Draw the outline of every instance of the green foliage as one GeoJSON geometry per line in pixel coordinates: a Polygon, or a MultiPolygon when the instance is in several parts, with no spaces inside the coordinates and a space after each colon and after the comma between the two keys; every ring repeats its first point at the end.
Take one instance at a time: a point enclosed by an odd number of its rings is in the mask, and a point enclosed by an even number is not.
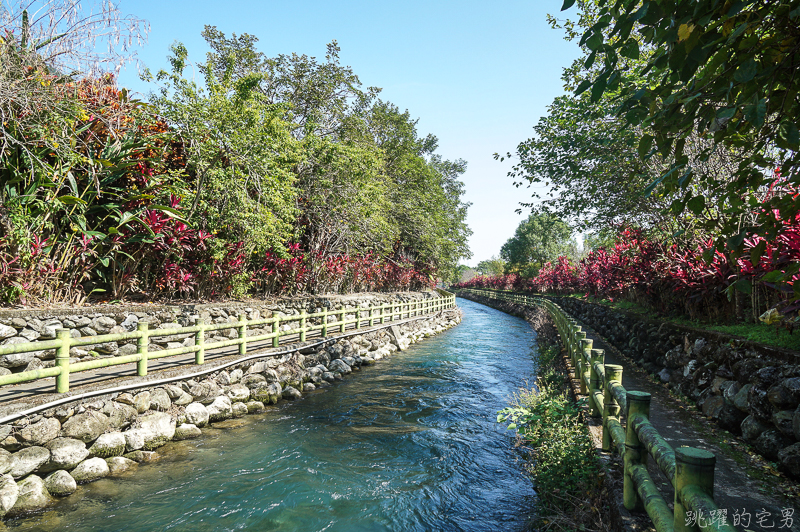
{"type": "Polygon", "coordinates": [[[550,346],[541,350],[538,373],[535,388],[528,390],[523,389],[516,396],[512,405],[500,411],[497,418],[498,423],[508,423],[508,428],[516,431],[531,453],[526,468],[534,479],[538,500],[538,524],[551,524],[558,530],[570,530],[574,522],[566,522],[558,517],[576,512],[576,500],[586,501],[588,492],[597,485],[599,468],[592,440],[585,425],[581,422],[579,406],[568,398],[566,392],[566,377],[555,368],[555,360],[560,356],[558,347],[550,346]]]}
{"type": "Polygon", "coordinates": [[[284,120],[285,109],[267,101],[264,95],[254,89],[263,75],[255,72],[241,78],[234,77],[234,64],[230,62],[222,73],[211,63],[203,64],[204,87],[183,77],[188,55],[186,48],[179,42],[171,47],[171,72],[161,70],[156,78],[164,84],[153,100],[160,114],[176,129],[182,140],[187,152],[187,171],[195,189],[189,221],[231,242],[245,241],[247,252],[262,253],[270,249],[281,249],[284,242],[291,240],[296,211],[296,190],[293,186],[296,177],[291,168],[304,160],[299,141],[292,137],[289,123],[284,120]]]}
{"type": "Polygon", "coordinates": [[[583,248],[585,252],[595,251],[601,248],[609,249],[613,248],[617,240],[618,232],[617,232],[610,228],[602,228],[594,232],[584,234],[583,248]]]}
{"type": "Polygon", "coordinates": [[[598,2],[597,22],[586,30],[580,42],[593,52],[600,67],[580,89],[591,88],[593,102],[606,93],[620,92],[616,114],[633,126],[645,126],[653,132],[640,138],[639,152],[645,159],[656,152],[671,163],[647,188],[681,196],[671,204],[674,214],[701,209],[699,195],[717,198],[717,208],[726,215],[722,221],[709,216],[706,224],[717,233],[717,246],[740,247],[746,233],[776,234],[782,223],[775,217],[748,218],[749,213],[779,209],[781,219],[792,219],[800,210],[800,196],[781,193],[765,195],[763,190],[775,178],[773,171],[777,166],[786,181],[797,184],[800,155],[800,136],[796,127],[800,119],[800,79],[797,75],[800,44],[800,0],[751,0],[736,2],[705,0],[678,3],[668,0],[640,2],[598,2]],[[735,151],[739,157],[730,174],[705,170],[694,161],[707,161],[716,154],[735,151]],[[632,76],[623,57],[642,61],[644,81],[632,76]],[[708,140],[695,156],[687,152],[687,142],[694,134],[708,140]],[[638,52],[633,42],[643,44],[645,50],[638,52]],[[700,191],[691,188],[698,183],[700,191]]]}
{"type": "Polygon", "coordinates": [[[532,202],[521,202],[521,206],[531,208],[535,213],[550,214],[569,221],[579,230],[598,229],[613,224],[655,225],[663,220],[659,213],[666,205],[663,200],[642,194],[652,177],[660,174],[662,166],[654,160],[642,161],[636,151],[640,131],[623,128],[624,124],[613,116],[613,104],[606,99],[596,103],[589,102],[588,93],[579,97],[563,96],[556,98],[534,128],[535,136],[519,144],[516,150],[516,163],[509,174],[517,187],[524,185],[545,185],[547,192],[532,192],[532,202]]]}
{"type": "Polygon", "coordinates": [[[507,262],[506,270],[520,272],[527,277],[533,277],[545,263],[556,260],[561,255],[574,257],[577,253],[577,245],[571,236],[572,232],[570,227],[555,215],[533,213],[525,220],[520,223],[514,234],[501,248],[501,257],[507,262]]]}
{"type": "Polygon", "coordinates": [[[7,32],[0,41],[0,113],[2,117],[0,152],[0,295],[6,302],[25,298],[78,303],[91,294],[154,296],[242,297],[259,285],[282,290],[312,290],[335,287],[405,288],[432,284],[438,276],[451,277],[461,256],[469,256],[463,184],[458,180],[465,168],[464,161],[446,161],[436,154],[436,137],[419,138],[414,120],[391,104],[377,100],[378,88],[361,89],[357,75],[339,63],[337,43],[330,43],[325,60],[294,54],[268,58],[255,49],[256,38],[246,34],[229,38],[211,26],[202,32],[212,50],[199,68],[200,82],[187,78],[188,52],[179,42],[170,47],[170,68],[155,75],[160,87],[149,105],[129,98],[110,75],[79,80],[57,73],[53,61],[36,53],[41,40],[31,38],[24,13],[22,33],[7,32]]]}
{"type": "MultiPolygon", "coordinates": [[[[619,299],[612,301],[605,299],[590,298],[591,302],[621,310],[638,314],[650,319],[670,322],[699,329],[719,332],[735,336],[758,343],[799,351],[800,347],[800,335],[795,331],[790,331],[780,327],[768,325],[760,322],[731,324],[712,323],[663,315],[641,305],[630,301],[619,299]]],[[[560,294],[544,294],[559,297],[573,297],[585,300],[585,296],[577,294],[568,296],[564,296],[560,294]]]]}
{"type": "Polygon", "coordinates": [[[435,154],[437,140],[432,134],[421,139],[407,110],[402,113],[393,104],[376,99],[380,89],[369,87],[364,90],[351,68],[340,64],[338,44],[334,41],[329,44],[324,62],[305,55],[291,54],[269,58],[255,48],[257,37],[246,34],[229,38],[214,27],[207,26],[203,34],[211,48],[206,67],[207,74],[242,86],[265,102],[283,111],[282,120],[298,144],[299,156],[287,166],[295,174],[294,187],[298,211],[292,235],[307,251],[324,254],[392,253],[397,260],[409,260],[428,265],[443,272],[452,271],[460,258],[470,256],[466,241],[471,232],[465,224],[467,204],[462,202],[463,185],[458,179],[467,166],[463,161],[449,162],[435,154]]]}
{"type": "Polygon", "coordinates": [[[503,275],[505,270],[505,262],[503,259],[493,255],[489,260],[479,262],[476,268],[477,272],[481,275],[485,275],[497,277],[503,275]]]}

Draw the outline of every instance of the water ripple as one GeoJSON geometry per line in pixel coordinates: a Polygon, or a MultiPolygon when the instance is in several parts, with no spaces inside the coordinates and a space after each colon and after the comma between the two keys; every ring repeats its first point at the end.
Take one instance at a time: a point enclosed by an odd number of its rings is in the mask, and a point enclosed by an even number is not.
{"type": "Polygon", "coordinates": [[[523,321],[464,300],[458,300],[466,315],[461,325],[359,373],[325,392],[310,394],[301,401],[276,408],[265,415],[245,418],[242,426],[223,430],[208,430],[201,440],[169,444],[168,457],[123,480],[103,480],[87,485],[52,509],[31,519],[8,522],[13,530],[140,531],[159,530],[200,532],[221,530],[298,531],[468,531],[521,530],[533,493],[530,482],[521,475],[510,434],[495,422],[496,411],[505,406],[510,396],[534,371],[533,333],[523,321]]]}

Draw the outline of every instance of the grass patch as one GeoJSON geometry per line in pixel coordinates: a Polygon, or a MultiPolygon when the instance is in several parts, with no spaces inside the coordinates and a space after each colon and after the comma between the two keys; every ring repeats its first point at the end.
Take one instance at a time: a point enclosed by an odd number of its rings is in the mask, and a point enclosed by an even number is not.
{"type": "MultiPolygon", "coordinates": [[[[793,334],[774,325],[768,325],[760,323],[716,324],[676,317],[664,316],[633,302],[621,300],[611,301],[607,299],[589,298],[588,301],[608,307],[633,313],[651,319],[665,321],[679,325],[688,326],[693,328],[724,333],[762,344],[793,350],[800,351],[800,332],[793,334]]],[[[587,300],[580,294],[566,295],[544,294],[555,297],[569,297],[582,300],[587,300]]]]}
{"type": "Polygon", "coordinates": [[[581,418],[579,404],[569,398],[566,391],[567,385],[565,375],[556,367],[560,352],[556,346],[541,348],[538,375],[535,388],[520,390],[515,396],[511,405],[498,413],[498,422],[508,423],[508,428],[516,431],[528,454],[525,468],[534,480],[538,499],[537,516],[532,525],[534,529],[563,531],[584,530],[599,530],[600,514],[600,470],[591,437],[581,418]]]}

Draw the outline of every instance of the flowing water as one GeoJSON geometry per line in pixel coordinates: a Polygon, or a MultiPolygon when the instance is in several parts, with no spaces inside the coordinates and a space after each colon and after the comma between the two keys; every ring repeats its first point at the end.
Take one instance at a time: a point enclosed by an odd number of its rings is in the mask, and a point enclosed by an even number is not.
{"type": "Polygon", "coordinates": [[[522,476],[511,434],[496,422],[496,413],[535,370],[534,333],[525,321],[459,298],[465,316],[460,325],[352,375],[330,388],[309,394],[295,404],[283,403],[265,413],[229,421],[205,432],[199,440],[171,443],[159,450],[165,457],[121,479],[106,479],[82,486],[77,493],[40,515],[6,523],[11,530],[134,531],[383,531],[521,530],[535,495],[529,480],[522,476]]]}

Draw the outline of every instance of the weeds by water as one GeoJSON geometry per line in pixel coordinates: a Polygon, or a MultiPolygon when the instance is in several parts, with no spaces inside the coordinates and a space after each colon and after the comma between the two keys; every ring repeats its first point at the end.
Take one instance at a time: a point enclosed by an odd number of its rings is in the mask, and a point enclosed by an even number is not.
{"type": "Polygon", "coordinates": [[[557,368],[560,357],[558,346],[548,346],[540,350],[539,370],[534,388],[519,390],[510,406],[499,412],[497,420],[508,424],[508,429],[515,429],[528,454],[526,469],[534,481],[539,502],[536,511],[537,518],[532,525],[535,530],[571,531],[584,530],[600,530],[597,525],[601,519],[599,509],[600,471],[591,438],[581,418],[579,404],[568,397],[565,373],[557,368]]]}

